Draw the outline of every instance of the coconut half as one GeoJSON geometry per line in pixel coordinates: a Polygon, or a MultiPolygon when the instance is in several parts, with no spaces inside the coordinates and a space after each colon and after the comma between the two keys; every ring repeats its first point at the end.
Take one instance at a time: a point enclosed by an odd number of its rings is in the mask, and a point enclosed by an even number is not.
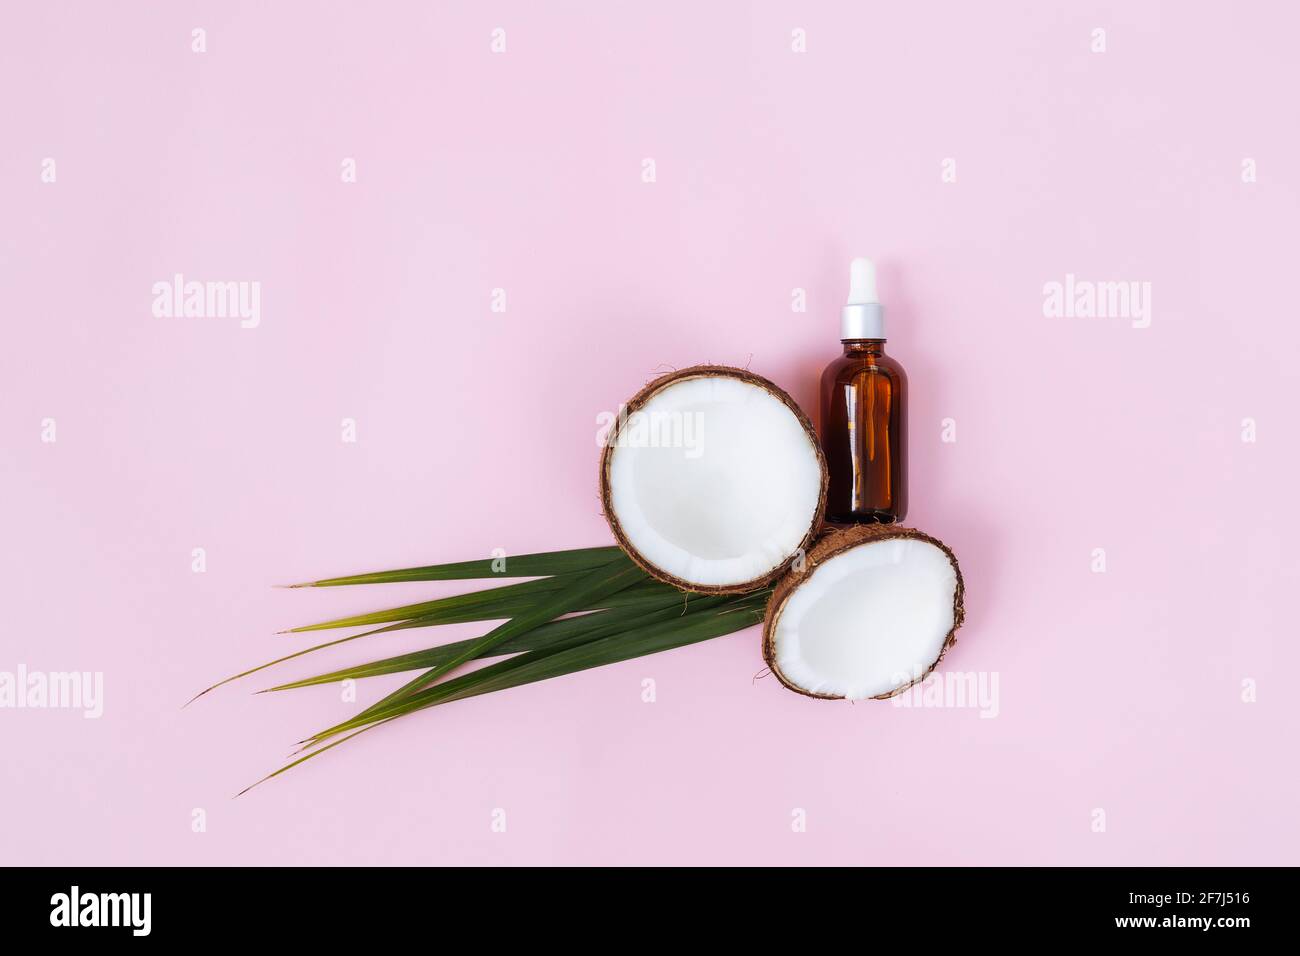
{"type": "Polygon", "coordinates": [[[651,576],[685,590],[708,593],[743,593],[766,585],[780,575],[792,557],[806,550],[820,529],[827,487],[827,468],[812,424],[789,395],[766,379],[745,370],[722,366],[695,366],[660,377],[634,396],[621,410],[607,436],[600,466],[601,499],[606,517],[618,544],[651,576]]]}
{"type": "Polygon", "coordinates": [[[866,525],[828,532],[809,552],[803,571],[794,570],[776,586],[765,619],[763,649],[767,664],[784,686],[808,696],[830,699],[884,699],[895,695],[927,677],[951,645],[964,617],[964,585],[957,561],[951,550],[940,541],[914,529],[883,525],[866,525]]]}

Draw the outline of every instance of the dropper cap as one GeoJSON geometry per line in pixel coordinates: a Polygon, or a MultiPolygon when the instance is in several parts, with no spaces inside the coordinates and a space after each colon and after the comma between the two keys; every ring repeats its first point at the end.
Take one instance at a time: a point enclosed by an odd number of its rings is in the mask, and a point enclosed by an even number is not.
{"type": "Polygon", "coordinates": [[[841,339],[885,339],[883,307],[878,300],[876,289],[876,275],[874,263],[871,259],[859,257],[852,260],[850,271],[850,289],[847,304],[843,307],[841,317],[841,339]]]}

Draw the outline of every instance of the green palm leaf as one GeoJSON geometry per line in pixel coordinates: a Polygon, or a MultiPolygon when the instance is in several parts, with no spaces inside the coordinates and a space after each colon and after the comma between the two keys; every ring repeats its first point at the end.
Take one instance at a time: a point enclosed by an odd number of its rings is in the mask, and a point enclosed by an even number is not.
{"type": "MultiPolygon", "coordinates": [[[[419,617],[430,618],[430,623],[451,623],[442,615],[460,609],[490,612],[500,604],[513,601],[518,604],[518,599],[532,599],[544,593],[561,589],[575,580],[575,575],[562,575],[487,589],[328,621],[289,629],[286,633],[302,633],[321,630],[403,621],[419,617]]],[[[504,615],[485,613],[480,619],[490,619],[504,615]]]]}
{"type": "MultiPolygon", "coordinates": [[[[546,648],[555,649],[561,642],[577,635],[590,640],[622,632],[634,626],[681,616],[714,606],[723,598],[694,597],[688,602],[684,594],[679,593],[671,599],[659,598],[657,607],[614,608],[549,622],[481,652],[479,658],[501,656],[546,648]]],[[[473,645],[476,640],[468,639],[343,669],[271,687],[266,691],[278,691],[433,667],[445,662],[473,645]]]]}
{"type": "Polygon", "coordinates": [[[504,571],[494,570],[497,559],[451,563],[323,579],[287,586],[292,588],[345,586],[349,585],[414,581],[455,580],[501,577],[538,577],[590,570],[613,562],[630,563],[630,559],[617,547],[599,547],[522,555],[504,558],[504,571]]]}
{"type": "MultiPolygon", "coordinates": [[[[506,640],[524,633],[565,614],[580,610],[587,604],[599,601],[645,579],[645,573],[633,564],[612,563],[589,572],[559,591],[542,599],[533,607],[499,626],[362,712],[361,717],[378,708],[391,704],[428,686],[447,673],[506,640]]],[[[336,731],[331,727],[317,737],[332,736],[336,731]]]]}
{"type": "Polygon", "coordinates": [[[720,604],[668,621],[654,623],[569,647],[536,649],[426,689],[392,704],[363,720],[362,715],[332,730],[331,734],[348,733],[325,744],[325,736],[313,737],[309,747],[320,745],[241,791],[239,795],[367,731],[412,712],[437,705],[676,648],[742,630],[762,621],[768,590],[737,598],[717,598],[720,604]]]}

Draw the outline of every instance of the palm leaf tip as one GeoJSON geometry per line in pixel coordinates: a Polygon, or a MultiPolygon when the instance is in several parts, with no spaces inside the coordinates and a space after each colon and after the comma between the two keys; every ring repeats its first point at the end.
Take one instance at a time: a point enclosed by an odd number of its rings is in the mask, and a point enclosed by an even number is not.
{"type": "Polygon", "coordinates": [[[197,700],[219,686],[221,684],[215,684],[197,693],[183,704],[181,709],[185,709],[197,700]]]}
{"type": "Polygon", "coordinates": [[[386,723],[388,720],[382,720],[364,727],[340,739],[331,742],[290,762],[246,787],[231,798],[236,800],[256,787],[282,774],[296,766],[333,748],[352,739],[360,734],[386,723]]]}

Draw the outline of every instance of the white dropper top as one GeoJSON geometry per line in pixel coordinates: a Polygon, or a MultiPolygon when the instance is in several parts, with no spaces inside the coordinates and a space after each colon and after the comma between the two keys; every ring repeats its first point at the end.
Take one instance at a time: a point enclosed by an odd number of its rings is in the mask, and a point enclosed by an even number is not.
{"type": "Polygon", "coordinates": [[[841,339],[885,339],[883,307],[878,300],[876,289],[876,271],[872,259],[859,257],[852,260],[850,270],[850,289],[847,304],[842,308],[841,323],[841,339]]]}

